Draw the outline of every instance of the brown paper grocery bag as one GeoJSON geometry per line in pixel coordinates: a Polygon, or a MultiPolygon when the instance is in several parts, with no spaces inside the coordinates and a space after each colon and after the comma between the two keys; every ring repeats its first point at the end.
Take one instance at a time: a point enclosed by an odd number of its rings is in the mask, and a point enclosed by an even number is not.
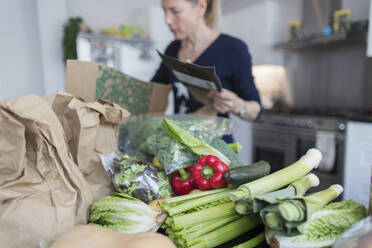
{"type": "Polygon", "coordinates": [[[87,182],[77,166],[74,162],[68,147],[63,127],[49,104],[38,96],[31,95],[0,103],[0,243],[2,247],[14,248],[23,247],[38,247],[41,239],[50,243],[60,234],[77,224],[82,224],[87,222],[89,206],[92,202],[92,196],[87,182]]]}
{"type": "Polygon", "coordinates": [[[91,62],[85,62],[73,60],[68,60],[66,72],[66,91],[72,95],[81,97],[86,101],[93,101],[97,99],[106,99],[121,105],[129,111],[133,115],[163,115],[168,103],[168,97],[171,87],[167,85],[162,84],[145,82],[134,78],[121,72],[103,65],[91,62]]]}
{"type": "Polygon", "coordinates": [[[128,111],[116,104],[108,101],[102,100],[94,102],[85,102],[67,93],[58,93],[53,104],[53,108],[61,122],[66,134],[71,153],[76,163],[88,182],[92,191],[94,200],[97,200],[107,195],[113,191],[111,180],[102,166],[99,154],[109,154],[117,151],[119,125],[127,120],[130,115],[128,111]]]}

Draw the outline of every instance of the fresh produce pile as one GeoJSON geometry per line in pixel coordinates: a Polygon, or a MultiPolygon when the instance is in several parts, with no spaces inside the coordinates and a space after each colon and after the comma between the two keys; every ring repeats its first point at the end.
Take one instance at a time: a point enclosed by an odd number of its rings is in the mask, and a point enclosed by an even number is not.
{"type": "Polygon", "coordinates": [[[120,147],[122,152],[136,155],[149,162],[153,162],[154,155],[162,166],[164,166],[164,170],[168,175],[173,173],[182,168],[186,168],[195,164],[202,155],[217,155],[223,162],[232,167],[242,166],[237,153],[233,150],[237,145],[230,146],[220,137],[229,132],[230,120],[222,118],[204,117],[202,116],[194,117],[187,115],[183,115],[166,118],[155,118],[139,123],[133,123],[134,128],[130,132],[130,136],[123,135],[126,142],[120,141],[126,144],[120,147]]]}
{"type": "Polygon", "coordinates": [[[103,162],[108,173],[111,176],[114,187],[117,192],[128,194],[145,202],[148,203],[153,200],[161,198],[167,198],[171,196],[172,190],[165,172],[135,156],[121,155],[110,155],[105,157],[103,162]]]}
{"type": "Polygon", "coordinates": [[[273,247],[324,247],[331,246],[339,236],[357,222],[366,217],[366,207],[352,201],[332,202],[343,192],[342,185],[333,185],[326,189],[312,194],[305,193],[311,188],[319,185],[319,178],[310,172],[319,165],[322,155],[317,149],[311,149],[297,161],[281,170],[270,174],[270,165],[265,161],[259,161],[249,166],[242,166],[237,157],[238,144],[228,145],[221,138],[221,133],[210,128],[212,122],[208,119],[202,120],[188,117],[183,119],[158,118],[147,121],[138,127],[131,137],[129,146],[133,148],[136,155],[116,157],[109,167],[115,189],[119,192],[105,197],[94,204],[91,209],[90,220],[91,225],[98,225],[128,234],[160,230],[168,236],[177,247],[208,248],[215,247],[237,240],[246,235],[243,243],[235,242],[232,246],[236,248],[254,247],[265,241],[273,247]],[[246,234],[253,230],[262,230],[253,235],[246,234]]]}

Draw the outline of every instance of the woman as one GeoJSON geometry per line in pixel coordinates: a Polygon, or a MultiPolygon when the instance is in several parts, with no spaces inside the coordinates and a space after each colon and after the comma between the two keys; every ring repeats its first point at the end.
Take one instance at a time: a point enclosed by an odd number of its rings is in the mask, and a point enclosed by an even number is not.
{"type": "MultiPolygon", "coordinates": [[[[162,0],[162,5],[165,15],[165,21],[175,38],[167,48],[164,54],[177,58],[182,61],[196,64],[204,66],[215,66],[217,75],[221,81],[223,89],[221,92],[215,91],[210,92],[208,95],[212,108],[217,111],[219,116],[225,116],[229,113],[235,114],[246,120],[255,120],[261,110],[259,94],[255,86],[251,70],[251,57],[244,42],[228,35],[219,33],[215,28],[217,23],[217,17],[219,9],[219,0],[162,0]]],[[[171,71],[170,72],[163,63],[151,81],[173,85],[175,100],[175,113],[191,113],[199,110],[204,104],[195,100],[190,94],[183,84],[179,83],[171,71]]]]}

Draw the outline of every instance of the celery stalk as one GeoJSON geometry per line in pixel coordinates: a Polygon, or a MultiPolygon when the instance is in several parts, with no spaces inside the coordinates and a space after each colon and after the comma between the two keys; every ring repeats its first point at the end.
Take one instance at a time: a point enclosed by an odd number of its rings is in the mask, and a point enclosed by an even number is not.
{"type": "Polygon", "coordinates": [[[219,218],[236,214],[234,202],[229,202],[224,204],[213,207],[188,214],[181,215],[177,216],[173,216],[173,221],[174,229],[177,230],[194,225],[201,222],[219,218]]]}
{"type": "Polygon", "coordinates": [[[182,202],[180,204],[173,207],[171,206],[165,206],[164,208],[168,213],[170,216],[187,211],[192,209],[197,208],[203,205],[213,203],[219,203],[221,204],[230,201],[229,197],[229,193],[233,191],[233,189],[227,189],[225,190],[215,194],[208,195],[204,197],[201,197],[193,199],[188,201],[182,202]]]}
{"type": "Polygon", "coordinates": [[[184,201],[193,199],[210,195],[227,191],[232,190],[228,188],[220,188],[222,189],[217,189],[205,191],[200,192],[196,193],[173,197],[165,199],[164,203],[167,205],[174,203],[182,202],[184,201]]]}
{"type": "Polygon", "coordinates": [[[195,239],[203,235],[213,231],[238,219],[242,217],[237,213],[232,216],[225,217],[217,219],[214,219],[207,221],[194,225],[191,227],[185,228],[181,230],[168,230],[168,235],[177,245],[178,246],[184,247],[188,247],[192,244],[195,239]]]}
{"type": "Polygon", "coordinates": [[[189,233],[188,234],[186,238],[186,245],[187,243],[189,247],[193,241],[194,240],[199,237],[203,235],[218,229],[219,228],[236,220],[242,217],[238,214],[236,214],[231,216],[222,218],[213,223],[209,223],[209,225],[205,225],[204,227],[189,233]]]}
{"type": "Polygon", "coordinates": [[[258,226],[261,222],[258,216],[254,215],[255,216],[246,216],[239,219],[214,231],[204,235],[194,240],[193,244],[192,244],[191,248],[210,248],[215,247],[237,237],[246,232],[258,226]]]}
{"type": "Polygon", "coordinates": [[[230,199],[234,201],[243,200],[253,200],[255,196],[277,190],[287,185],[310,172],[313,168],[318,166],[322,156],[319,150],[313,148],[308,150],[306,154],[297,161],[291,165],[276,172],[251,182],[242,185],[234,192],[230,193],[230,199]]]}
{"type": "Polygon", "coordinates": [[[263,232],[261,233],[255,237],[245,242],[235,246],[232,248],[253,248],[260,244],[260,243],[264,242],[265,238],[265,232],[263,232]]]}

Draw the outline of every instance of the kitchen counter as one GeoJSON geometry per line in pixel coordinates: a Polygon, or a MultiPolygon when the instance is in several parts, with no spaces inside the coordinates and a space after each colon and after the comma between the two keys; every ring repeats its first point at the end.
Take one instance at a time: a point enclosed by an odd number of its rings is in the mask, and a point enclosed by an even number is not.
{"type": "Polygon", "coordinates": [[[372,122],[372,110],[349,110],[327,109],[306,108],[302,109],[298,109],[276,110],[263,110],[261,115],[266,116],[278,116],[289,117],[293,118],[307,116],[305,117],[322,118],[333,118],[342,119],[346,121],[350,120],[357,121],[368,122],[372,122]]]}

